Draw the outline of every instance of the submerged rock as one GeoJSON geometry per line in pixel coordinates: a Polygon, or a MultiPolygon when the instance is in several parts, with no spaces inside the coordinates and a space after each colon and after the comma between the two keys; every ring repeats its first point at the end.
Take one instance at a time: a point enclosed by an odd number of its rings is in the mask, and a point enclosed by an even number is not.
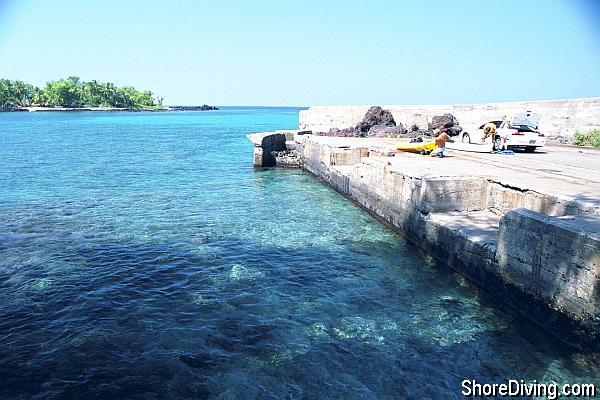
{"type": "Polygon", "coordinates": [[[55,281],[49,278],[42,278],[37,280],[36,280],[30,284],[30,288],[33,290],[39,291],[43,291],[50,288],[54,285],[55,281]]]}
{"type": "Polygon", "coordinates": [[[346,317],[341,319],[340,323],[332,329],[332,335],[339,339],[353,339],[367,343],[380,344],[385,342],[385,338],[384,334],[388,331],[394,330],[398,327],[394,324],[386,323],[383,327],[374,320],[365,319],[361,317],[346,317]]]}
{"type": "Polygon", "coordinates": [[[329,335],[328,330],[324,323],[315,323],[306,328],[307,334],[308,337],[312,340],[316,340],[317,338],[324,337],[329,337],[329,335]]]}
{"type": "Polygon", "coordinates": [[[243,280],[259,278],[264,276],[263,272],[257,269],[249,268],[239,264],[235,264],[232,268],[229,274],[229,278],[232,280],[243,280]]]}

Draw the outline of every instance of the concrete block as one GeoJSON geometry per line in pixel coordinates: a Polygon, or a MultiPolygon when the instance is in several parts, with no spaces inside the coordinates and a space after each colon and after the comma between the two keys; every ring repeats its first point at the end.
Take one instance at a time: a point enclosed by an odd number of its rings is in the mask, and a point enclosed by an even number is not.
{"type": "Polygon", "coordinates": [[[334,169],[330,176],[331,183],[334,188],[338,191],[347,196],[350,192],[350,181],[349,176],[341,172],[334,169]]]}
{"type": "Polygon", "coordinates": [[[366,157],[368,154],[368,148],[359,148],[355,147],[353,148],[331,148],[329,165],[351,165],[360,164],[362,157],[366,157]]]}
{"type": "Polygon", "coordinates": [[[600,218],[596,216],[583,216],[567,220],[545,215],[526,209],[516,209],[507,213],[500,221],[498,246],[496,255],[501,275],[535,297],[546,302],[551,306],[578,319],[589,317],[600,317],[600,235],[585,226],[600,226],[600,218]]]}
{"type": "Polygon", "coordinates": [[[556,216],[590,214],[595,212],[595,207],[580,201],[571,201],[554,196],[526,190],[520,190],[504,186],[496,182],[490,182],[488,186],[489,190],[488,195],[488,204],[489,208],[504,213],[517,208],[525,208],[542,213],[547,215],[556,216]]]}
{"type": "Polygon", "coordinates": [[[256,167],[262,167],[263,163],[263,149],[260,147],[254,147],[253,160],[253,165],[256,167]]]}
{"type": "Polygon", "coordinates": [[[412,198],[416,206],[423,212],[430,213],[434,213],[454,211],[477,211],[487,209],[487,180],[480,178],[471,178],[453,177],[451,178],[425,178],[420,182],[418,190],[414,191],[412,198]]]}

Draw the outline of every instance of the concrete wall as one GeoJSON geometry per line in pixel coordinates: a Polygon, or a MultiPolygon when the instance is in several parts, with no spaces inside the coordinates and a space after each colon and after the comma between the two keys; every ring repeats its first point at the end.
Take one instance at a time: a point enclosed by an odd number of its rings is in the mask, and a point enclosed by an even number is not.
{"type": "Polygon", "coordinates": [[[505,198],[507,188],[492,189],[496,184],[483,178],[412,177],[393,169],[384,158],[368,158],[361,146],[341,148],[320,143],[317,138],[307,137],[299,145],[298,150],[302,155],[304,168],[365,209],[408,239],[565,341],[581,348],[599,351],[600,344],[600,234],[585,228],[600,226],[600,217],[593,214],[565,217],[548,216],[531,210],[508,211],[504,216],[498,213],[498,207],[509,207],[511,202],[530,204],[543,212],[550,203],[554,212],[561,208],[551,201],[524,200],[520,191],[513,200],[505,198]],[[481,224],[482,217],[488,224],[481,224]]]}
{"type": "MultiPolygon", "coordinates": [[[[541,117],[539,130],[549,136],[572,136],[577,130],[585,131],[596,128],[600,128],[600,97],[591,98],[542,101],[513,102],[501,103],[449,105],[388,105],[382,107],[391,110],[395,120],[408,128],[415,124],[422,128],[426,128],[428,123],[434,115],[440,115],[444,113],[451,113],[457,117],[461,125],[467,131],[472,131],[486,121],[499,119],[504,115],[508,115],[511,119],[515,114],[528,110],[539,113],[541,117]]],[[[300,112],[299,123],[300,129],[309,129],[315,131],[327,131],[331,128],[344,128],[356,125],[363,117],[370,106],[316,106],[300,112]]]]}
{"type": "Polygon", "coordinates": [[[521,190],[504,186],[498,182],[488,181],[488,208],[502,214],[506,213],[517,208],[524,208],[538,212],[550,216],[583,215],[591,214],[600,215],[600,209],[597,205],[581,201],[567,200],[551,195],[528,190],[521,190]]]}
{"type": "Polygon", "coordinates": [[[579,320],[583,320],[600,315],[600,234],[584,228],[586,223],[597,219],[590,216],[573,217],[570,221],[548,216],[525,209],[515,209],[506,214],[500,221],[497,256],[500,272],[512,282],[539,300],[552,305],[555,309],[569,313],[579,320]]]}

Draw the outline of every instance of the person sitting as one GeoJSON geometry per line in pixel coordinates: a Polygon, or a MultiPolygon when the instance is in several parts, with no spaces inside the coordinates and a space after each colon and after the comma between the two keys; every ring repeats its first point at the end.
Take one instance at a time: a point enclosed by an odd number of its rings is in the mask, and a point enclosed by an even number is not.
{"type": "Polygon", "coordinates": [[[435,139],[435,143],[436,147],[430,154],[430,156],[434,156],[439,155],[440,159],[441,158],[445,157],[446,143],[450,138],[450,137],[447,133],[442,130],[438,129],[437,128],[434,132],[439,134],[435,139]]]}

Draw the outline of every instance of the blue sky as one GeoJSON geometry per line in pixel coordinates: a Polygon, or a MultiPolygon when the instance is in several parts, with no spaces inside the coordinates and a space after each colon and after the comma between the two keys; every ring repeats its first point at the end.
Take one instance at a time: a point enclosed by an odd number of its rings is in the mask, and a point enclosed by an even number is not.
{"type": "Polygon", "coordinates": [[[264,0],[242,1],[54,1],[0,0],[0,77],[24,80],[40,86],[48,80],[73,75],[151,90],[163,96],[167,104],[264,105],[442,104],[600,96],[600,1],[510,1],[312,1],[264,0]]]}

